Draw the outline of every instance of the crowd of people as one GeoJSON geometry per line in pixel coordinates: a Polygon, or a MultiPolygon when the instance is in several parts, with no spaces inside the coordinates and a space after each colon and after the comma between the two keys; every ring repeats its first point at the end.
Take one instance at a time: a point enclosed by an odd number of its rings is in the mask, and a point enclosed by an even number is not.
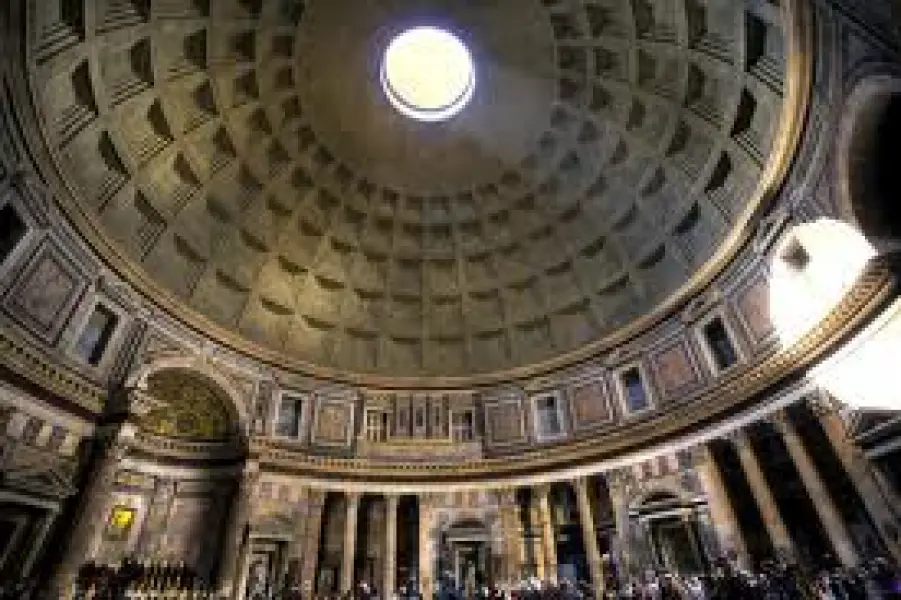
{"type": "Polygon", "coordinates": [[[117,567],[96,564],[92,562],[86,563],[79,571],[75,586],[80,589],[108,590],[112,592],[125,591],[207,591],[206,582],[189,566],[184,562],[173,563],[161,562],[141,562],[126,556],[117,567]]]}
{"type": "MultiPolygon", "coordinates": [[[[741,570],[727,560],[718,560],[705,574],[682,575],[649,569],[640,577],[615,577],[612,573],[605,583],[603,600],[901,600],[901,573],[886,560],[877,559],[853,568],[836,568],[814,572],[805,571],[790,563],[774,561],[765,562],[754,572],[741,570]]],[[[599,600],[589,582],[561,580],[555,583],[531,578],[513,586],[480,585],[474,588],[442,581],[437,587],[434,600],[599,600]]],[[[378,600],[382,597],[375,586],[361,583],[353,593],[344,594],[342,600],[378,600]]],[[[417,600],[421,597],[416,587],[404,586],[385,600],[417,600]]],[[[307,600],[303,595],[287,596],[290,600],[307,600]]]]}
{"type": "MultiPolygon", "coordinates": [[[[140,562],[126,557],[116,566],[88,562],[79,569],[74,581],[67,585],[59,600],[219,600],[216,594],[192,568],[183,562],[176,563],[158,562],[140,562]]],[[[19,600],[35,597],[42,582],[32,579],[13,582],[0,582],[0,600],[19,600]]]]}
{"type": "MultiPolygon", "coordinates": [[[[901,572],[886,560],[876,559],[853,568],[835,568],[818,572],[806,571],[786,562],[765,562],[754,572],[741,570],[725,559],[717,561],[705,574],[680,575],[649,568],[642,576],[626,577],[609,572],[602,598],[597,598],[593,587],[585,581],[572,582],[564,579],[556,583],[530,578],[512,586],[484,585],[456,585],[451,579],[438,582],[432,600],[901,600],[901,572]]],[[[216,594],[186,564],[142,563],[126,559],[116,567],[87,563],[79,572],[69,597],[75,600],[123,600],[136,599],[219,600],[216,594]]],[[[248,600],[424,600],[415,582],[407,582],[391,594],[385,595],[374,585],[360,582],[353,591],[342,595],[315,594],[296,588],[259,594],[248,589],[248,600]]],[[[30,597],[31,585],[0,585],[0,600],[30,597]]]]}

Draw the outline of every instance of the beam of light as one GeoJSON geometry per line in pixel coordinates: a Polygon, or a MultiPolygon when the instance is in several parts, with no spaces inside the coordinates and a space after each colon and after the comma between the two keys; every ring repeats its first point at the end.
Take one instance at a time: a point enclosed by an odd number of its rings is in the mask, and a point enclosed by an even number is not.
{"type": "Polygon", "coordinates": [[[826,315],[843,297],[858,278],[875,252],[871,244],[852,225],[829,219],[822,219],[797,226],[777,246],[772,268],[770,291],[770,316],[782,346],[789,347],[822,320],[826,315]]]}
{"type": "MultiPolygon", "coordinates": [[[[876,253],[875,249],[859,231],[849,224],[829,219],[823,219],[794,228],[777,247],[773,263],[770,293],[770,315],[781,345],[789,347],[822,320],[850,289],[876,253]]],[[[901,350],[901,299],[882,314],[833,356],[810,371],[809,378],[851,408],[883,409],[901,409],[901,398],[892,382],[901,350]]]]}

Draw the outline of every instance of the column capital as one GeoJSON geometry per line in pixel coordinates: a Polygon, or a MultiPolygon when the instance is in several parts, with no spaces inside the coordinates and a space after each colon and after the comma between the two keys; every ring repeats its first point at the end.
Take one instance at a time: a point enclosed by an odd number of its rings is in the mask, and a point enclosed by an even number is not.
{"type": "Polygon", "coordinates": [[[123,422],[112,425],[104,426],[97,429],[95,434],[95,438],[102,448],[105,457],[113,458],[119,460],[123,458],[134,445],[137,429],[135,425],[127,422],[123,422]]]}
{"type": "Polygon", "coordinates": [[[707,466],[712,463],[713,457],[709,442],[703,442],[686,450],[690,458],[691,466],[695,468],[702,468],[707,466]]]}
{"type": "Polygon", "coordinates": [[[767,416],[767,420],[780,434],[784,435],[794,433],[794,427],[786,410],[784,408],[775,411],[767,416]]]}
{"type": "Polygon", "coordinates": [[[734,446],[738,451],[749,450],[751,449],[750,438],[746,427],[740,427],[725,434],[722,439],[724,439],[734,446]]]}
{"type": "Polygon", "coordinates": [[[802,401],[815,416],[822,417],[829,415],[838,414],[842,408],[841,402],[836,398],[824,390],[817,390],[816,392],[806,395],[802,401]]]}
{"type": "Polygon", "coordinates": [[[633,476],[630,468],[626,467],[606,472],[605,476],[610,494],[626,494],[628,487],[633,483],[633,476]]]}
{"type": "Polygon", "coordinates": [[[543,483],[532,486],[536,496],[540,499],[545,499],[549,496],[550,492],[550,483],[543,483]]]}
{"type": "Polygon", "coordinates": [[[385,494],[384,497],[386,501],[386,505],[393,511],[396,511],[399,503],[400,498],[400,494],[385,494]]]}
{"type": "Polygon", "coordinates": [[[581,490],[588,491],[590,483],[588,476],[581,476],[574,479],[570,482],[571,484],[577,492],[581,490]]]}
{"type": "Polygon", "coordinates": [[[508,506],[516,504],[516,487],[506,487],[496,490],[496,494],[500,506],[508,506]]]}
{"type": "Polygon", "coordinates": [[[311,505],[316,504],[321,505],[325,503],[326,495],[326,491],[318,488],[307,488],[307,500],[311,505]]]}
{"type": "Polygon", "coordinates": [[[420,509],[425,508],[429,508],[435,505],[436,501],[436,497],[434,493],[425,492],[417,494],[417,498],[420,509]]]}

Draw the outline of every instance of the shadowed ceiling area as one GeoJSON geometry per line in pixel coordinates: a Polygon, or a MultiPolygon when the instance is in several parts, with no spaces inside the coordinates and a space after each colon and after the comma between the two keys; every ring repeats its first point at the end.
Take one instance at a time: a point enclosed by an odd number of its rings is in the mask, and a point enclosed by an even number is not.
{"type": "Polygon", "coordinates": [[[786,24],[777,0],[497,0],[492,2],[315,0],[55,0],[28,14],[33,90],[48,140],[82,228],[137,286],[182,308],[184,318],[220,339],[239,340],[297,361],[349,372],[397,376],[454,376],[502,370],[552,359],[627,328],[662,305],[733,248],[760,198],[784,116],[786,24]],[[458,116],[441,123],[421,123],[405,117],[390,105],[378,81],[381,55],[394,36],[417,25],[440,25],[457,35],[472,52],[478,80],[472,101],[458,116]]]}

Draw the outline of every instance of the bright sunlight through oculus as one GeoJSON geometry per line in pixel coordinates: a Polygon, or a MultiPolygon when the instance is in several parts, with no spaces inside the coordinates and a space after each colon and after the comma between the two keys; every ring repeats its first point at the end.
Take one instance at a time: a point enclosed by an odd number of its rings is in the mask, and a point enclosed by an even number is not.
{"type": "Polygon", "coordinates": [[[432,27],[417,27],[406,31],[394,38],[385,52],[381,68],[381,83],[390,102],[401,113],[416,120],[432,122],[447,120],[460,112],[472,98],[475,85],[475,74],[472,59],[467,48],[458,38],[446,31],[432,27]]]}

